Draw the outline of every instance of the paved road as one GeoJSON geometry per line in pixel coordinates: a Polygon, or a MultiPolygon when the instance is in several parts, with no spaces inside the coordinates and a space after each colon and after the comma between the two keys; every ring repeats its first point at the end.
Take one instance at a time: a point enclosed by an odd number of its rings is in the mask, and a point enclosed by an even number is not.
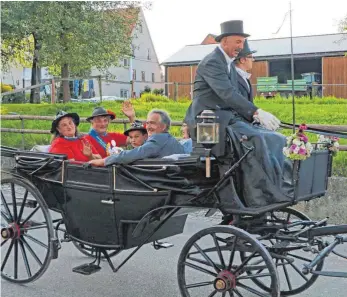
{"type": "MultiPolygon", "coordinates": [[[[170,242],[175,244],[173,248],[156,251],[149,245],[144,247],[116,274],[112,273],[105,262],[101,271],[89,276],[85,276],[72,272],[73,267],[89,262],[89,258],[84,256],[70,243],[65,243],[60,251],[59,260],[53,260],[45,274],[36,282],[26,285],[17,285],[1,280],[1,296],[8,297],[59,297],[63,296],[84,297],[106,296],[119,297],[135,296],[162,297],[171,297],[180,296],[177,284],[176,275],[177,260],[181,249],[190,236],[199,230],[214,225],[217,221],[196,216],[188,218],[184,233],[171,238],[170,242]]],[[[346,297],[347,279],[333,279],[320,277],[312,287],[298,296],[305,297],[346,297]]],[[[340,260],[332,255],[326,268],[340,270],[347,269],[346,260],[340,260]]],[[[130,252],[127,251],[112,259],[116,264],[130,252]]],[[[347,247],[341,246],[341,251],[347,252],[347,247]]]]}

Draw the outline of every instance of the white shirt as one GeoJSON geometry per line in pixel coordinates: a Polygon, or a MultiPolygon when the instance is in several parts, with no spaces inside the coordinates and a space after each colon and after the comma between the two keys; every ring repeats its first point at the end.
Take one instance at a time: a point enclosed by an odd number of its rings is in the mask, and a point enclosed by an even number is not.
{"type": "Polygon", "coordinates": [[[228,67],[228,73],[230,73],[230,70],[231,64],[235,59],[236,58],[232,58],[227,55],[219,43],[218,45],[219,49],[220,49],[224,56],[226,60],[228,67]]]}
{"type": "Polygon", "coordinates": [[[251,74],[247,72],[236,66],[236,68],[235,66],[236,70],[241,77],[245,80],[246,84],[247,85],[249,90],[250,90],[250,88],[248,80],[251,76],[251,74]]]}

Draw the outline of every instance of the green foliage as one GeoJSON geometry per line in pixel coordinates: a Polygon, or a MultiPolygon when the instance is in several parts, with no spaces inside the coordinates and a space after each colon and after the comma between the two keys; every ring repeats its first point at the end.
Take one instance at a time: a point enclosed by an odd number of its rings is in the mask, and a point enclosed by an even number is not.
{"type": "Polygon", "coordinates": [[[162,88],[160,89],[155,89],[153,90],[153,94],[158,95],[164,95],[164,89],[162,88]]]}
{"type": "MultiPolygon", "coordinates": [[[[42,2],[36,1],[1,2],[2,50],[2,62],[6,64],[17,59],[21,64],[32,61],[33,51],[31,36],[35,36],[40,45],[39,54],[39,67],[48,66],[53,75],[62,75],[61,70],[64,65],[68,65],[71,75],[81,75],[88,74],[93,66],[103,72],[112,65],[117,65],[120,58],[131,54],[131,31],[138,21],[138,3],[130,1],[47,1],[42,2]]],[[[69,73],[64,73],[64,77],[69,76],[69,73]]]]}
{"type": "MultiPolygon", "coordinates": [[[[302,99],[296,98],[296,123],[317,124],[347,125],[347,100],[331,98],[316,98],[312,100],[306,98],[302,99]]],[[[24,115],[38,115],[45,116],[49,115],[54,116],[58,110],[63,110],[73,112],[77,112],[81,117],[85,117],[89,116],[95,106],[100,105],[115,112],[118,119],[122,118],[126,118],[121,112],[121,102],[117,101],[108,101],[101,104],[85,103],[50,104],[42,103],[37,105],[25,104],[2,104],[1,109],[1,114],[9,114],[14,112],[24,115]]],[[[171,118],[175,121],[182,121],[191,102],[189,98],[179,98],[176,102],[164,96],[157,96],[151,93],[147,93],[138,99],[132,99],[131,101],[136,111],[137,118],[144,120],[151,109],[163,109],[169,112],[171,118]]],[[[280,98],[271,99],[255,98],[255,104],[259,107],[274,114],[284,122],[292,122],[292,109],[291,100],[280,98]]],[[[334,175],[347,176],[347,152],[340,152],[334,160],[333,167],[334,175]]],[[[44,135],[26,134],[25,137],[26,148],[30,148],[36,144],[45,144],[49,143],[50,135],[44,135]]],[[[7,133],[2,133],[1,138],[2,144],[10,146],[20,147],[22,142],[21,134],[7,133]]],[[[50,130],[51,121],[33,121],[25,120],[25,129],[31,129],[50,130]]],[[[15,128],[21,128],[21,121],[10,121],[2,120],[2,127],[15,128]]],[[[113,124],[109,127],[111,131],[124,131],[124,124],[113,124]]],[[[171,132],[176,137],[180,137],[180,127],[172,127],[171,132]]],[[[79,126],[79,131],[86,132],[89,130],[89,124],[84,123],[79,126]]],[[[317,134],[308,134],[310,141],[314,143],[317,139],[317,134]]],[[[290,135],[292,132],[289,128],[281,131],[285,135],[290,135]]],[[[341,139],[340,144],[347,145],[347,140],[341,139]]]]}

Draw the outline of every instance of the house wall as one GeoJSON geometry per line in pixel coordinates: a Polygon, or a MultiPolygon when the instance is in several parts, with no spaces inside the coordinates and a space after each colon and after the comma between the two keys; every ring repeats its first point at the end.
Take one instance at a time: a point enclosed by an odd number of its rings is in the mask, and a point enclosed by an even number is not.
{"type": "Polygon", "coordinates": [[[322,76],[323,92],[323,96],[334,96],[340,98],[347,98],[347,57],[346,56],[342,57],[322,57],[322,76]],[[337,86],[336,84],[342,84],[345,86],[337,86]],[[329,84],[335,84],[334,86],[329,86],[329,84]]]}
{"type": "MultiPolygon", "coordinates": [[[[143,11],[140,9],[139,18],[139,23],[142,24],[136,27],[132,33],[133,37],[133,41],[132,41],[134,57],[127,59],[127,66],[124,66],[124,59],[120,60],[121,67],[111,67],[107,70],[114,76],[117,81],[128,82],[127,84],[123,83],[102,82],[102,91],[103,95],[121,96],[121,91],[128,91],[128,97],[131,97],[131,87],[130,82],[133,78],[133,74],[136,73],[136,77],[134,77],[134,91],[136,96],[139,96],[140,92],[144,90],[145,86],[148,86],[152,89],[158,88],[156,89],[164,88],[164,84],[161,77],[161,70],[149,30],[144,17],[143,11]],[[152,74],[154,74],[154,83],[152,80],[152,74]],[[143,81],[142,72],[144,72],[144,79],[143,81]]],[[[93,75],[97,75],[101,74],[97,70],[93,70],[93,75]]],[[[96,87],[96,95],[99,91],[97,85],[96,87]]]]}

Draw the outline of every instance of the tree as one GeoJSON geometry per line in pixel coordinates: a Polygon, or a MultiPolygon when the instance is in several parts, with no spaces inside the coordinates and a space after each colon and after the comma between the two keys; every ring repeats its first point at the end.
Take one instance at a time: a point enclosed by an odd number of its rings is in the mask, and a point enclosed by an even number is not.
{"type": "MultiPolygon", "coordinates": [[[[33,67],[32,84],[36,84],[37,80],[36,69],[43,66],[49,66],[50,74],[59,75],[63,78],[68,78],[70,74],[82,76],[88,74],[93,67],[103,71],[112,65],[118,65],[120,58],[131,55],[132,29],[138,24],[139,2],[123,1],[57,1],[41,2],[27,1],[19,2],[2,2],[1,23],[5,25],[5,34],[1,33],[6,48],[1,60],[11,61],[26,56],[26,61],[31,58],[33,67]],[[32,56],[26,54],[20,44],[26,41],[26,49],[30,48],[32,56]]],[[[69,82],[63,79],[63,97],[66,102],[70,97],[69,82]]]]}

